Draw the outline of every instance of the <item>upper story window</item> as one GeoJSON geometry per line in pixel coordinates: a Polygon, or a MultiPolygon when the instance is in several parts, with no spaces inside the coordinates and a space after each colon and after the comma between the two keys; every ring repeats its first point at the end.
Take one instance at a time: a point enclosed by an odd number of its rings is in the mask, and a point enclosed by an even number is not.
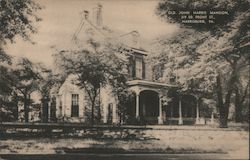
{"type": "Polygon", "coordinates": [[[79,95],[77,94],[72,94],[72,98],[71,113],[71,117],[78,117],[79,115],[79,95]]]}
{"type": "Polygon", "coordinates": [[[143,58],[143,56],[131,56],[129,60],[129,74],[131,78],[136,79],[145,79],[145,66],[143,58]]]}
{"type": "Polygon", "coordinates": [[[142,71],[143,67],[141,66],[143,66],[142,62],[143,64],[142,59],[136,58],[136,64],[135,62],[136,72],[136,78],[143,79],[142,76],[142,71]]]}
{"type": "Polygon", "coordinates": [[[164,64],[162,63],[158,64],[153,67],[153,80],[157,80],[155,81],[159,80],[159,78],[163,77],[164,68],[164,64]]]}

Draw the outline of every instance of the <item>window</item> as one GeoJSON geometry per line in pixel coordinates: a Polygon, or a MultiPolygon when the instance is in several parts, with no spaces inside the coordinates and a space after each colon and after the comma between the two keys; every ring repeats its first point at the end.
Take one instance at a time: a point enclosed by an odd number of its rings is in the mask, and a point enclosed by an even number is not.
{"type": "Polygon", "coordinates": [[[52,97],[51,102],[50,115],[50,119],[53,121],[55,121],[56,117],[56,97],[52,97]]]}
{"type": "Polygon", "coordinates": [[[142,59],[136,59],[136,77],[140,79],[142,79],[142,67],[143,69],[142,64],[142,59]]]}
{"type": "Polygon", "coordinates": [[[62,98],[63,97],[59,96],[59,117],[61,117],[63,113],[62,112],[62,98]]]}
{"type": "Polygon", "coordinates": [[[63,116],[62,115],[62,106],[60,104],[59,109],[59,117],[63,116]]]}
{"type": "Polygon", "coordinates": [[[144,79],[145,77],[145,64],[142,56],[131,56],[129,59],[128,73],[130,77],[130,78],[135,79],[144,79]]]}
{"type": "Polygon", "coordinates": [[[113,108],[113,104],[111,103],[109,103],[108,106],[108,115],[107,122],[108,124],[112,124],[113,108]]]}
{"type": "Polygon", "coordinates": [[[71,113],[71,117],[78,117],[79,115],[79,95],[77,94],[72,94],[72,98],[71,113]]]}
{"type": "Polygon", "coordinates": [[[159,78],[163,77],[164,65],[163,63],[159,64],[158,64],[153,67],[153,80],[159,80],[159,78]]]}

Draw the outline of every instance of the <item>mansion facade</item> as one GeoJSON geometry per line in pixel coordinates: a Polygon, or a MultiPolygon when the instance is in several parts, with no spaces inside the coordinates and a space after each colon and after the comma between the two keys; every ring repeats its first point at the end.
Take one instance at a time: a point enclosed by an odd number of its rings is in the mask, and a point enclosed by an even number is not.
{"type": "MultiPolygon", "coordinates": [[[[129,80],[127,81],[128,89],[134,93],[134,98],[129,106],[129,117],[144,121],[145,124],[184,124],[188,123],[193,124],[205,124],[205,119],[200,117],[198,98],[194,96],[180,96],[175,93],[171,94],[171,101],[166,104],[164,102],[164,96],[169,95],[169,91],[177,90],[178,86],[174,83],[168,84],[155,81],[153,74],[153,68],[147,64],[146,58],[149,53],[140,47],[140,36],[137,31],[133,31],[126,34],[122,34],[112,31],[102,24],[102,19],[101,14],[103,6],[99,5],[93,10],[94,21],[89,19],[89,12],[85,10],[84,14],[82,30],[77,32],[72,39],[74,40],[78,39],[76,44],[82,44],[85,38],[94,38],[100,41],[112,41],[112,37],[119,37],[118,41],[122,44],[124,52],[129,53],[129,65],[128,70],[129,80]],[[80,40],[79,35],[84,37],[82,41],[80,40]]],[[[45,110],[43,108],[43,114],[48,116],[48,121],[56,122],[90,123],[89,116],[91,104],[85,90],[76,85],[77,83],[77,78],[73,75],[69,75],[62,85],[51,90],[50,102],[45,110]]],[[[107,86],[100,89],[97,105],[97,108],[100,108],[99,113],[101,123],[108,124],[127,123],[118,115],[118,97],[112,91],[112,86],[107,86]]]]}

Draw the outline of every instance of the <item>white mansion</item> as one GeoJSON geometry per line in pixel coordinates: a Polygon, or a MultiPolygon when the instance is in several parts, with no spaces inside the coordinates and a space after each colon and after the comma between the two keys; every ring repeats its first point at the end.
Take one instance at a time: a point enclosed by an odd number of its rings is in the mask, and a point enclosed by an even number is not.
{"type": "MultiPolygon", "coordinates": [[[[102,20],[102,6],[98,5],[92,12],[93,20],[90,20],[88,11],[84,11],[84,16],[79,29],[72,39],[76,40],[79,34],[84,37],[83,41],[90,37],[99,40],[99,41],[112,40],[112,37],[119,37],[115,40],[123,44],[123,47],[125,51],[130,53],[130,57],[129,61],[131,65],[128,69],[130,80],[127,82],[129,89],[135,93],[135,98],[130,107],[129,105],[131,111],[130,116],[135,118],[142,119],[148,124],[183,124],[185,119],[189,120],[188,122],[199,124],[204,123],[199,114],[199,106],[195,97],[186,96],[181,98],[174,94],[172,101],[166,105],[162,103],[162,97],[171,89],[177,88],[177,85],[160,83],[153,80],[153,68],[146,64],[145,57],[150,53],[140,48],[140,36],[137,31],[133,31],[126,34],[121,34],[114,31],[103,25],[102,20]],[[190,101],[187,104],[186,101],[190,101]]],[[[62,121],[84,123],[88,123],[87,115],[89,103],[88,98],[84,89],[80,89],[75,83],[76,79],[74,75],[70,75],[60,87],[51,91],[50,103],[46,112],[48,113],[49,121],[54,121],[58,122],[62,121]]],[[[101,118],[102,123],[107,124],[118,123],[120,122],[117,108],[118,100],[117,96],[112,93],[110,86],[100,89],[100,95],[99,102],[101,118]]]]}

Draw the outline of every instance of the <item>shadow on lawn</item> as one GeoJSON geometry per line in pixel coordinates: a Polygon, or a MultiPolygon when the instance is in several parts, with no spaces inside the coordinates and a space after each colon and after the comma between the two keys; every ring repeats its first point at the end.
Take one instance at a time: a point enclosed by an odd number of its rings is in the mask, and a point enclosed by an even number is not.
{"type": "Polygon", "coordinates": [[[21,140],[33,138],[56,138],[54,139],[61,138],[78,138],[83,139],[104,140],[160,140],[152,136],[148,135],[146,135],[143,131],[143,130],[138,129],[135,129],[131,130],[102,130],[81,130],[73,131],[75,130],[67,131],[56,131],[36,130],[18,130],[3,132],[0,133],[0,139],[19,139],[21,140]]]}
{"type": "Polygon", "coordinates": [[[186,148],[174,149],[170,147],[169,147],[165,149],[144,148],[142,149],[128,149],[109,147],[111,146],[99,145],[95,144],[93,145],[92,145],[87,148],[69,148],[65,147],[61,148],[56,148],[56,153],[71,154],[225,154],[228,152],[224,152],[220,149],[212,151],[198,150],[199,149],[186,148]]]}

